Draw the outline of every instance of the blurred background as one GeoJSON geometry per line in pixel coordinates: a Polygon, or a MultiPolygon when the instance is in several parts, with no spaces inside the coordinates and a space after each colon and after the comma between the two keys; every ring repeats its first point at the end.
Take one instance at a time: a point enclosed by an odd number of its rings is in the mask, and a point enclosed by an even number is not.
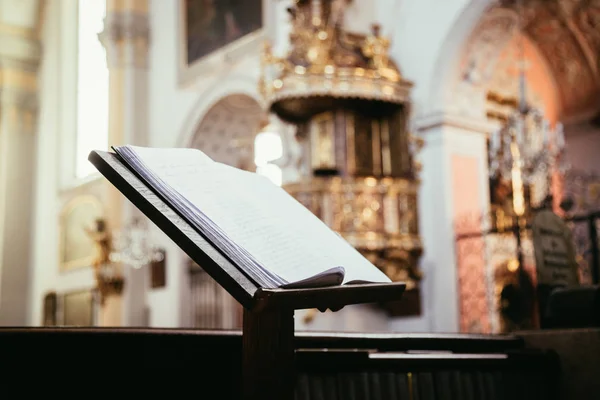
{"type": "Polygon", "coordinates": [[[241,308],[212,278],[141,214],[86,161],[90,151],[121,145],[198,148],[219,162],[263,174],[288,191],[393,279],[407,282],[407,292],[399,303],[348,307],[337,313],[303,310],[295,315],[298,330],[493,333],[540,328],[547,291],[560,287],[599,283],[600,169],[600,1],[583,0],[0,0],[0,325],[49,326],[132,326],[231,329],[241,328],[241,308]],[[549,248],[536,232],[534,219],[545,209],[567,239],[549,246],[562,254],[560,275],[542,254],[549,248]]]}

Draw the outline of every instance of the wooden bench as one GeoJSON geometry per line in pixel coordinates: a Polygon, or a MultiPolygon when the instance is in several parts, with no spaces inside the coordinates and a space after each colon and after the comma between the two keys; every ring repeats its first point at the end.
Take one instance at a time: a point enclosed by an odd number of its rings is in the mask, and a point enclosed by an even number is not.
{"type": "MultiPolygon", "coordinates": [[[[552,351],[528,349],[521,338],[514,336],[392,334],[335,334],[298,332],[295,336],[295,365],[287,372],[295,384],[295,397],[299,400],[367,399],[371,400],[516,399],[557,398],[560,368],[558,359],[552,351]]],[[[0,365],[3,371],[58,362],[62,365],[81,366],[97,376],[94,371],[110,371],[111,375],[134,375],[159,377],[160,384],[171,393],[194,391],[198,393],[219,392],[218,398],[239,399],[242,395],[242,333],[238,331],[211,331],[167,329],[5,328],[0,330],[0,365]],[[82,366],[82,358],[89,361],[82,366]]],[[[119,385],[133,390],[140,383],[135,379],[124,379],[119,385]]]]}

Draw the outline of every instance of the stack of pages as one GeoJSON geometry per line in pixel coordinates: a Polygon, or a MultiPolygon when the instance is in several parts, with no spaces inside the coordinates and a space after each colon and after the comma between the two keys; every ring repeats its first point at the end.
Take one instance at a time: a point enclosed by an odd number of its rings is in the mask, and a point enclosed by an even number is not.
{"type": "Polygon", "coordinates": [[[130,146],[122,146],[113,148],[122,162],[184,219],[259,287],[268,288],[292,288],[315,287],[362,283],[381,283],[390,282],[389,278],[365,258],[347,242],[283,189],[261,175],[245,171],[216,162],[199,150],[183,148],[149,148],[130,146]]]}

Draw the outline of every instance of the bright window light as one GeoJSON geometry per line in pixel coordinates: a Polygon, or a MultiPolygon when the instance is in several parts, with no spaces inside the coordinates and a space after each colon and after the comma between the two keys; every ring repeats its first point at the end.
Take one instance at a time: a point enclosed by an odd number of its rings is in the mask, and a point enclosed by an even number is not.
{"type": "Polygon", "coordinates": [[[275,185],[281,186],[282,182],[282,173],[281,168],[276,165],[272,164],[265,164],[261,166],[257,166],[257,173],[266,177],[270,179],[275,185]]]}
{"type": "Polygon", "coordinates": [[[279,159],[282,155],[283,150],[281,138],[279,134],[275,132],[260,132],[256,137],[254,142],[255,158],[255,162],[257,166],[279,159]]]}
{"type": "Polygon", "coordinates": [[[108,148],[108,95],[109,81],[105,50],[98,38],[98,33],[102,31],[106,4],[106,0],[80,0],[78,16],[78,40],[77,111],[76,149],[75,174],[77,178],[83,178],[97,172],[87,159],[90,150],[103,150],[108,148]]]}
{"type": "Polygon", "coordinates": [[[269,125],[261,132],[256,135],[254,145],[255,163],[257,167],[257,173],[267,177],[274,183],[281,187],[282,181],[282,172],[280,167],[271,163],[281,157],[283,153],[283,149],[281,137],[277,132],[268,129],[272,127],[269,125]]]}

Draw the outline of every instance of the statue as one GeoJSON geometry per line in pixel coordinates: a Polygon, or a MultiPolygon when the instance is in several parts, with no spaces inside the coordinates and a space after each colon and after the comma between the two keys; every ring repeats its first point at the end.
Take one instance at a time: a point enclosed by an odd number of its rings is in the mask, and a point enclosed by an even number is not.
{"type": "Polygon", "coordinates": [[[296,8],[291,7],[287,9],[289,14],[292,27],[289,37],[291,48],[288,59],[293,65],[308,66],[308,63],[306,59],[307,53],[307,44],[313,35],[312,30],[306,28],[310,21],[302,11],[296,8]]]}
{"type": "Polygon", "coordinates": [[[111,236],[107,228],[106,221],[100,218],[95,221],[93,229],[86,227],[84,228],[89,237],[94,241],[96,248],[96,253],[93,265],[96,271],[97,271],[104,265],[110,262],[111,242],[111,236]]]}
{"type": "Polygon", "coordinates": [[[272,50],[272,45],[269,41],[265,41],[263,44],[263,51],[261,57],[261,66],[263,69],[265,68],[273,62],[274,58],[272,50]]]}
{"type": "Polygon", "coordinates": [[[371,67],[378,71],[381,75],[391,79],[400,79],[399,75],[395,67],[389,57],[390,40],[382,36],[380,32],[381,28],[379,24],[372,24],[372,33],[365,40],[361,50],[362,50],[364,56],[370,59],[371,67]]]}
{"type": "Polygon", "coordinates": [[[110,259],[112,248],[112,237],[107,228],[106,220],[100,218],[95,221],[93,228],[86,227],[84,228],[89,237],[94,241],[96,249],[96,254],[92,265],[94,269],[94,273],[98,289],[100,293],[101,303],[103,304],[107,295],[111,293],[120,293],[123,286],[123,278],[116,272],[114,267],[110,272],[106,269],[113,264],[110,259]]]}

